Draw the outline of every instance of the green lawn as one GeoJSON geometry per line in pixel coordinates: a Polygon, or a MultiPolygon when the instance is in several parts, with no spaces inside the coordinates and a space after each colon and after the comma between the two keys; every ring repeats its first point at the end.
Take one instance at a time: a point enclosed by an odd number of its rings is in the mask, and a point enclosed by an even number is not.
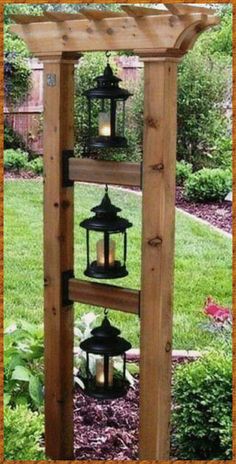
{"type": "MultiPolygon", "coordinates": [[[[176,238],[175,278],[174,327],[174,349],[201,349],[211,346],[217,347],[221,342],[221,336],[202,330],[201,325],[206,319],[202,312],[203,303],[207,296],[211,295],[223,305],[231,305],[232,288],[231,277],[231,240],[177,211],[176,238]]],[[[7,180],[5,184],[5,321],[12,321],[26,320],[37,324],[43,322],[43,289],[42,214],[42,181],[7,180]]],[[[134,226],[129,230],[128,247],[128,262],[129,276],[113,283],[134,288],[139,288],[140,280],[140,244],[141,198],[137,194],[110,189],[110,195],[115,203],[123,209],[123,215],[131,220],[134,226]]],[[[85,266],[85,231],[79,227],[79,222],[89,215],[90,208],[98,203],[102,196],[104,190],[100,187],[75,185],[75,271],[76,277],[83,278],[83,270],[85,266]]],[[[139,340],[139,320],[137,316],[111,311],[111,318],[122,330],[124,335],[132,342],[133,346],[138,346],[139,340]]],[[[85,312],[95,311],[102,315],[101,310],[76,304],[76,317],[85,312]]]]}

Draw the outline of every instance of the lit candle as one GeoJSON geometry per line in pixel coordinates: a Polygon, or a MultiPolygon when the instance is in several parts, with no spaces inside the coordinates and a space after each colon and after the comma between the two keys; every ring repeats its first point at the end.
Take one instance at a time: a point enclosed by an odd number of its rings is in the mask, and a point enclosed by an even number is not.
{"type": "MultiPolygon", "coordinates": [[[[105,381],[104,370],[104,357],[97,359],[96,364],[96,382],[97,386],[104,386],[105,381]]],[[[112,386],[113,382],[113,361],[110,357],[109,359],[108,374],[108,386],[112,386]]]]}
{"type": "Polygon", "coordinates": [[[99,115],[99,135],[102,136],[110,136],[111,134],[110,118],[110,114],[105,112],[100,112],[99,115]]]}
{"type": "MultiPolygon", "coordinates": [[[[104,240],[102,239],[97,242],[97,265],[102,266],[104,266],[105,262],[104,240]]],[[[110,240],[109,243],[109,255],[108,260],[109,266],[114,266],[115,262],[115,242],[114,240],[110,240]]]]}

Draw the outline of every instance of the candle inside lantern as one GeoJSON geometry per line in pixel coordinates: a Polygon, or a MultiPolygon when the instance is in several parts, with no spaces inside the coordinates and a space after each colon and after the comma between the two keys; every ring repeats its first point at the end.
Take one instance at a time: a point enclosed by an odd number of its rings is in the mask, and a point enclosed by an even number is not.
{"type": "MultiPolygon", "coordinates": [[[[104,266],[105,262],[104,240],[102,239],[97,242],[97,265],[102,266],[104,266]]],[[[114,266],[115,262],[115,242],[114,240],[110,240],[109,243],[109,253],[108,260],[109,266],[114,266]]]]}
{"type": "Polygon", "coordinates": [[[110,114],[105,112],[100,112],[99,115],[99,135],[102,136],[110,136],[111,134],[110,118],[110,114]]]}
{"type": "MultiPolygon", "coordinates": [[[[104,367],[104,358],[102,357],[96,360],[96,384],[101,387],[104,386],[105,382],[104,367]]],[[[110,357],[109,359],[108,370],[108,386],[112,386],[113,384],[113,361],[110,357]]]]}

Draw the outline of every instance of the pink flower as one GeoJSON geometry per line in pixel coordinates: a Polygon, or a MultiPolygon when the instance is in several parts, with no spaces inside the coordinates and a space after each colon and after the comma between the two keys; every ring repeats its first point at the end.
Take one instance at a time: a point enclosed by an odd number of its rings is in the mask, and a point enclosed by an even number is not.
{"type": "Polygon", "coordinates": [[[216,321],[219,322],[230,321],[232,318],[231,310],[229,308],[225,308],[217,304],[212,297],[209,296],[206,301],[205,306],[203,310],[205,315],[206,315],[212,318],[216,321]]]}

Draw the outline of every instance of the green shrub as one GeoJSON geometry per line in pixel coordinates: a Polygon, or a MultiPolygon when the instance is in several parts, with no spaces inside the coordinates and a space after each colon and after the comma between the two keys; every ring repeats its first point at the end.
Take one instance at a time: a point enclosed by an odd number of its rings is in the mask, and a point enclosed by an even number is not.
{"type": "Polygon", "coordinates": [[[232,187],[232,175],[230,170],[217,169],[213,169],[203,168],[195,173],[191,174],[188,179],[185,183],[185,187],[184,192],[186,197],[191,201],[201,202],[222,201],[230,191],[232,187]]]}
{"type": "Polygon", "coordinates": [[[14,107],[23,103],[27,97],[29,93],[32,84],[31,77],[31,70],[29,65],[27,61],[20,53],[12,52],[7,52],[4,56],[4,92],[5,102],[8,107],[14,107]]]}
{"type": "Polygon", "coordinates": [[[177,367],[174,376],[174,398],[175,408],[172,416],[173,434],[173,444],[178,453],[178,459],[200,460],[221,459],[231,459],[232,445],[232,357],[224,353],[212,352],[194,362],[177,367]]]}
{"type": "Polygon", "coordinates": [[[186,162],[183,160],[182,159],[179,163],[177,160],[176,167],[176,183],[178,186],[182,186],[187,179],[188,179],[192,172],[192,166],[191,164],[186,162]]]}
{"type": "Polygon", "coordinates": [[[4,168],[7,170],[18,171],[26,168],[28,160],[28,153],[24,152],[19,149],[16,150],[12,149],[8,149],[4,151],[4,168]]]}
{"type": "Polygon", "coordinates": [[[221,151],[220,153],[216,142],[222,138],[226,138],[230,139],[230,124],[225,115],[225,102],[230,97],[231,77],[231,63],[229,57],[224,57],[212,56],[202,51],[197,47],[189,52],[179,66],[178,81],[178,113],[177,154],[178,160],[183,159],[193,165],[193,171],[198,170],[204,167],[219,167],[219,155],[223,159],[220,165],[224,164],[225,151],[221,151]]]}
{"type": "Polygon", "coordinates": [[[27,163],[27,170],[31,171],[35,174],[40,175],[43,173],[43,159],[42,157],[38,157],[27,163]]]}
{"type": "Polygon", "coordinates": [[[28,410],[26,406],[21,405],[13,409],[7,406],[4,409],[4,456],[5,460],[40,460],[45,459],[45,457],[41,443],[42,442],[43,426],[44,419],[42,413],[41,415],[35,412],[28,410]]]}
{"type": "Polygon", "coordinates": [[[29,406],[33,409],[41,409],[43,404],[43,354],[44,350],[43,333],[42,327],[36,327],[28,323],[24,322],[17,324],[13,324],[6,328],[4,332],[4,391],[5,403],[13,407],[21,404],[29,406]]]}
{"type": "Polygon", "coordinates": [[[11,149],[9,148],[16,150],[20,148],[23,151],[27,151],[26,143],[25,142],[21,134],[15,131],[11,125],[7,120],[5,117],[4,122],[4,149],[11,149]]]}

